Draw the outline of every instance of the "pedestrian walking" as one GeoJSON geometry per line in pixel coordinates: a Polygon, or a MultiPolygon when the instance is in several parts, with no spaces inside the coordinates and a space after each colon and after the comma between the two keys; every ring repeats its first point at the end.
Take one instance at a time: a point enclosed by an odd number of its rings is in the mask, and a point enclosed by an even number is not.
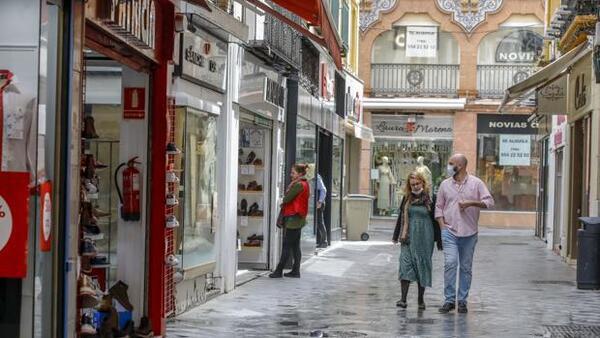
{"type": "Polygon", "coordinates": [[[467,300],[472,278],[472,265],[474,252],[478,237],[478,223],[481,209],[488,209],[494,206],[494,200],[483,181],[476,177],[467,173],[467,158],[461,154],[455,154],[448,160],[447,171],[448,178],[442,182],[439,188],[435,209],[435,216],[441,230],[444,253],[444,294],[445,300],[438,312],[447,313],[455,308],[458,299],[458,313],[468,313],[467,300]],[[458,298],[456,285],[457,269],[459,270],[458,298]]]}
{"type": "Polygon", "coordinates": [[[307,165],[303,164],[296,164],[292,167],[290,175],[292,180],[287,188],[284,196],[280,214],[283,219],[278,222],[284,230],[282,250],[279,264],[273,273],[268,276],[272,278],[281,278],[282,276],[300,278],[300,274],[301,252],[300,243],[302,227],[306,224],[306,217],[308,213],[308,205],[310,193],[310,187],[305,177],[307,170],[307,165]],[[292,270],[288,273],[283,274],[283,270],[290,256],[291,253],[293,257],[293,261],[292,270]]]}
{"type": "Polygon", "coordinates": [[[432,257],[435,241],[439,250],[442,249],[439,230],[434,219],[434,210],[435,204],[430,197],[429,189],[426,178],[420,173],[412,172],[407,176],[404,195],[400,206],[399,213],[393,237],[393,242],[402,244],[399,259],[399,277],[401,284],[401,300],[397,301],[396,306],[403,308],[407,308],[407,296],[409,288],[411,282],[417,282],[418,288],[418,310],[425,310],[424,293],[426,287],[432,287],[432,257]]]}
{"type": "Polygon", "coordinates": [[[317,202],[316,206],[317,210],[317,223],[320,243],[319,241],[317,248],[327,248],[329,242],[327,232],[324,221],[324,217],[325,201],[327,193],[327,190],[320,174],[317,173],[316,178],[315,176],[316,182],[317,202]]]}

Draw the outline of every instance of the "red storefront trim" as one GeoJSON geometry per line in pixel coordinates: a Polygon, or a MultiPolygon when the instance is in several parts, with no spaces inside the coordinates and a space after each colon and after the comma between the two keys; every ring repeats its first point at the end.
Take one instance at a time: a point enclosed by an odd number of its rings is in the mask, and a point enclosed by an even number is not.
{"type": "Polygon", "coordinates": [[[151,146],[150,201],[150,212],[148,262],[148,314],[155,335],[165,336],[166,324],[164,314],[164,278],[163,273],[164,269],[165,243],[165,194],[160,192],[165,192],[167,127],[166,119],[167,115],[168,75],[168,64],[172,58],[174,42],[174,24],[175,10],[173,4],[167,0],[157,1],[156,20],[156,35],[155,48],[159,64],[152,72],[152,106],[153,110],[151,122],[151,146]]]}

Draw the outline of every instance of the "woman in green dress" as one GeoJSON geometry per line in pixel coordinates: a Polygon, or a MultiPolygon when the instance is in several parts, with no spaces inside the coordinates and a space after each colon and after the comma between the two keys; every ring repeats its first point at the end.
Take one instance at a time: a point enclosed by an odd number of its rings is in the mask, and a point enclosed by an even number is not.
{"type": "Polygon", "coordinates": [[[439,250],[442,250],[440,231],[434,219],[434,211],[435,201],[430,198],[429,188],[426,180],[422,174],[413,171],[407,177],[405,192],[399,211],[399,215],[393,237],[393,242],[402,244],[399,260],[399,278],[401,282],[401,299],[395,304],[399,307],[407,308],[407,295],[411,282],[418,282],[418,310],[425,310],[424,293],[426,287],[431,287],[432,281],[432,257],[435,241],[439,250]]]}

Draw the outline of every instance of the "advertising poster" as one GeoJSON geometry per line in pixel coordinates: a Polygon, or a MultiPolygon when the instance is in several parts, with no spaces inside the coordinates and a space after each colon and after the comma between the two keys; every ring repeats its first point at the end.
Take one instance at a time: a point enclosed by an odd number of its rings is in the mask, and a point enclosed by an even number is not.
{"type": "Polygon", "coordinates": [[[29,173],[17,172],[0,172],[0,278],[25,278],[27,270],[27,256],[29,192],[29,173]]]}
{"type": "Polygon", "coordinates": [[[505,166],[530,166],[531,150],[531,136],[527,135],[500,135],[500,149],[499,164],[505,166]]]}

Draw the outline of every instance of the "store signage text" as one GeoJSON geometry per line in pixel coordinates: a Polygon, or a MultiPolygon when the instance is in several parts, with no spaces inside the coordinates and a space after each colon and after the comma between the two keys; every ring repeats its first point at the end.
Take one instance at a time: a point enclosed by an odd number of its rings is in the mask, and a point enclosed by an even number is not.
{"type": "Polygon", "coordinates": [[[531,63],[536,61],[541,53],[543,48],[543,38],[538,34],[531,31],[523,30],[521,31],[513,32],[509,34],[501,40],[496,49],[496,53],[495,58],[497,63],[508,63],[512,62],[521,63],[531,63]]]}
{"type": "Polygon", "coordinates": [[[181,44],[180,63],[176,70],[177,75],[180,75],[188,80],[204,85],[221,92],[225,90],[225,75],[227,60],[227,49],[226,45],[215,38],[205,33],[196,34],[189,32],[182,33],[181,44]]]}
{"type": "Polygon", "coordinates": [[[529,115],[493,114],[479,114],[477,120],[477,132],[481,134],[537,134],[538,123],[533,121],[528,121],[529,115]]]}
{"type": "Polygon", "coordinates": [[[408,123],[410,118],[414,118],[413,115],[372,115],[372,127],[376,137],[383,137],[387,136],[392,137],[418,137],[449,138],[453,138],[453,118],[450,116],[416,116],[414,123],[408,123]]]}
{"type": "Polygon", "coordinates": [[[111,1],[97,1],[97,17],[114,30],[117,34],[122,35],[128,38],[133,38],[134,46],[153,49],[155,45],[155,5],[154,0],[113,0],[111,1]]]}
{"type": "Polygon", "coordinates": [[[575,109],[578,110],[585,106],[587,103],[587,87],[585,81],[585,74],[583,73],[577,76],[575,84],[575,90],[574,101],[575,109]]]}
{"type": "Polygon", "coordinates": [[[417,26],[408,26],[406,29],[406,57],[416,57],[433,58],[437,57],[437,43],[438,39],[437,34],[437,27],[417,26]]]}
{"type": "Polygon", "coordinates": [[[538,102],[538,114],[548,114],[552,115],[561,114],[566,114],[567,108],[567,76],[563,76],[537,91],[536,95],[538,102]]]}
{"type": "Polygon", "coordinates": [[[530,166],[531,148],[531,136],[527,135],[500,135],[500,149],[499,164],[503,166],[530,166]]]}

